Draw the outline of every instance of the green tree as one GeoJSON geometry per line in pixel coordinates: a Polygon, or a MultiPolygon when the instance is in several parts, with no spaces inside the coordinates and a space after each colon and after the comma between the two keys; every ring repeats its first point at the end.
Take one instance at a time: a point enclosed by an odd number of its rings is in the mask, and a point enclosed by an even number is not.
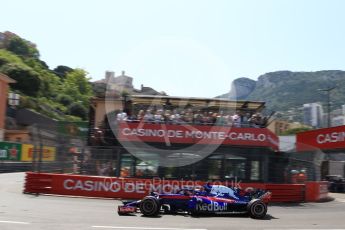
{"type": "Polygon", "coordinates": [[[20,56],[27,57],[39,58],[39,53],[37,49],[33,45],[21,38],[16,36],[14,36],[14,37],[10,39],[7,49],[8,50],[20,56]]]}
{"type": "Polygon", "coordinates": [[[10,63],[16,64],[25,65],[25,64],[21,58],[20,58],[16,55],[11,52],[4,49],[0,49],[0,68],[3,65],[10,63]]]}
{"type": "Polygon", "coordinates": [[[82,103],[79,102],[75,102],[73,103],[69,106],[68,107],[68,113],[71,115],[79,117],[83,119],[84,120],[88,119],[87,118],[87,116],[88,112],[86,108],[82,103]]]}
{"type": "Polygon", "coordinates": [[[40,78],[37,72],[28,67],[16,64],[5,64],[0,68],[0,72],[2,72],[17,81],[17,83],[11,85],[12,88],[21,91],[21,92],[30,96],[35,96],[37,95],[40,88],[41,82],[40,78]]]}
{"type": "Polygon", "coordinates": [[[59,94],[56,99],[57,101],[58,102],[66,106],[69,106],[71,103],[72,105],[73,99],[71,96],[63,94],[59,94]]]}
{"type": "Polygon", "coordinates": [[[92,87],[90,83],[89,82],[90,79],[86,76],[87,74],[84,70],[80,69],[76,69],[67,74],[66,77],[62,86],[62,93],[69,95],[75,99],[75,101],[81,101],[84,106],[87,107],[89,103],[89,100],[93,94],[92,87]]]}
{"type": "Polygon", "coordinates": [[[58,66],[53,70],[55,74],[59,76],[61,78],[65,78],[67,74],[73,71],[73,69],[67,66],[61,65],[58,66]]]}

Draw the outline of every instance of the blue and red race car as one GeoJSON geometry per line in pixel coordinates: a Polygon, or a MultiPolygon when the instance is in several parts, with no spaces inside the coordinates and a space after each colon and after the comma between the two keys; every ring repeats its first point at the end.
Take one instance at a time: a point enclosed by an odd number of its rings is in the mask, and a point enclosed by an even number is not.
{"type": "Polygon", "coordinates": [[[138,209],[145,216],[157,216],[160,212],[165,213],[177,213],[181,212],[188,213],[192,215],[205,214],[222,214],[247,213],[253,218],[263,219],[266,216],[268,203],[271,197],[271,193],[267,191],[258,189],[250,191],[246,191],[236,188],[232,188],[220,185],[211,185],[207,184],[199,190],[182,190],[175,194],[164,194],[152,193],[141,200],[130,202],[125,202],[124,205],[118,206],[118,214],[123,215],[138,212],[138,209]]]}

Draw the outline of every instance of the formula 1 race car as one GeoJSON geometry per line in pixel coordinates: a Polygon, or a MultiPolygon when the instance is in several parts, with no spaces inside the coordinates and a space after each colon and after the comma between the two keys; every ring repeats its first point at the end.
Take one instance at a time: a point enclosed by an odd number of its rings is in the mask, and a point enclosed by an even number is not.
{"type": "Polygon", "coordinates": [[[118,206],[118,215],[124,215],[138,212],[138,209],[145,216],[156,216],[160,213],[188,213],[192,215],[205,214],[233,214],[237,213],[248,214],[253,218],[261,219],[265,217],[267,212],[267,205],[271,197],[271,193],[267,191],[258,189],[256,190],[246,191],[236,188],[232,188],[220,185],[205,185],[199,190],[182,190],[174,194],[160,194],[152,192],[152,193],[141,200],[130,202],[124,202],[124,205],[118,206]]]}

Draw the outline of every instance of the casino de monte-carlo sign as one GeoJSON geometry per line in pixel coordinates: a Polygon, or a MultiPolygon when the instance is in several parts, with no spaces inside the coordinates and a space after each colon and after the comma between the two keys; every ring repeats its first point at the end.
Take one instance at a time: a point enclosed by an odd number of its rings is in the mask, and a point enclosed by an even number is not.
{"type": "Polygon", "coordinates": [[[185,144],[212,144],[223,145],[246,146],[251,146],[270,147],[275,150],[279,150],[279,141],[277,136],[269,130],[265,128],[237,128],[221,126],[206,126],[198,125],[189,126],[179,125],[159,124],[139,123],[120,123],[118,129],[118,139],[121,141],[129,141],[134,142],[138,141],[145,142],[151,142],[162,143],[167,142],[185,144]]]}
{"type": "Polygon", "coordinates": [[[308,131],[297,134],[296,139],[296,151],[310,151],[318,149],[325,150],[341,149],[345,149],[345,126],[337,126],[339,127],[334,127],[315,130],[308,131]]]}

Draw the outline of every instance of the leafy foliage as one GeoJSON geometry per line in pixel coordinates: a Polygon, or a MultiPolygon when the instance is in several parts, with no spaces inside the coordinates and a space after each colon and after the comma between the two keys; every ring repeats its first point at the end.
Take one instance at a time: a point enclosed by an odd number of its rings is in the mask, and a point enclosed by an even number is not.
{"type": "Polygon", "coordinates": [[[312,129],[313,128],[305,127],[301,127],[299,128],[289,129],[282,133],[282,135],[291,135],[296,134],[302,132],[308,131],[312,129]]]}
{"type": "Polygon", "coordinates": [[[64,94],[59,94],[56,99],[57,99],[57,101],[65,106],[69,106],[71,103],[72,105],[73,99],[71,96],[64,94]]]}
{"type": "Polygon", "coordinates": [[[89,99],[93,94],[91,85],[89,82],[89,78],[86,77],[86,73],[87,74],[84,70],[80,69],[76,69],[71,72],[67,74],[62,86],[62,91],[65,95],[69,95],[74,98],[75,101],[79,101],[81,102],[83,106],[87,107],[89,103],[89,99]]]}
{"type": "Polygon", "coordinates": [[[2,66],[0,70],[4,73],[12,78],[18,82],[19,83],[12,85],[13,89],[16,89],[27,95],[34,96],[38,95],[38,90],[40,89],[41,81],[41,80],[37,72],[28,67],[16,64],[12,64],[10,63],[2,66]]]}
{"type": "Polygon", "coordinates": [[[15,36],[14,37],[10,39],[7,49],[15,54],[20,55],[18,56],[28,57],[39,58],[39,53],[37,49],[27,41],[19,37],[15,36]]]}
{"type": "Polygon", "coordinates": [[[61,65],[57,66],[54,70],[49,69],[49,66],[43,61],[39,59],[39,52],[34,44],[17,36],[13,36],[6,42],[6,46],[0,49],[0,71],[18,82],[10,85],[11,90],[21,94],[21,100],[20,107],[23,107],[34,110],[55,119],[71,121],[80,121],[87,118],[89,100],[93,95],[92,87],[87,76],[87,72],[81,69],[73,69],[67,66],[61,65]]]}
{"type": "Polygon", "coordinates": [[[65,78],[68,73],[73,71],[73,69],[67,66],[60,65],[58,66],[53,70],[55,74],[59,76],[61,78],[65,78]]]}
{"type": "Polygon", "coordinates": [[[75,116],[80,117],[85,120],[87,116],[87,111],[86,107],[81,103],[79,102],[75,102],[73,103],[69,106],[68,107],[68,112],[70,115],[74,115],[75,116]]]}
{"type": "Polygon", "coordinates": [[[4,65],[9,63],[13,63],[21,65],[25,65],[25,64],[21,58],[14,54],[4,49],[0,49],[0,67],[4,65]]]}

